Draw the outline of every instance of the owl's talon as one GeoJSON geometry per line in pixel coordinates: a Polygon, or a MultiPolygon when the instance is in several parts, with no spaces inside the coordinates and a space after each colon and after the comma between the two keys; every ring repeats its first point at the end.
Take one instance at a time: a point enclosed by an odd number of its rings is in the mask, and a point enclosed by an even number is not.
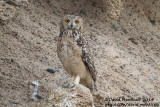
{"type": "Polygon", "coordinates": [[[69,87],[70,84],[66,84],[62,87],[66,88],[70,88],[69,87]]]}
{"type": "Polygon", "coordinates": [[[75,87],[75,84],[69,84],[71,83],[64,85],[64,88],[71,88],[75,87]]]}
{"type": "Polygon", "coordinates": [[[70,84],[70,88],[72,88],[76,86],[75,84],[70,84]]]}

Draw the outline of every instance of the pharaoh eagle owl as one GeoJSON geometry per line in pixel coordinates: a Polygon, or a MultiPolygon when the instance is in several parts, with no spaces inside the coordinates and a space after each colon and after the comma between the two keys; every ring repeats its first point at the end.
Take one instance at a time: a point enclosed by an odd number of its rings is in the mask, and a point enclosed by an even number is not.
{"type": "Polygon", "coordinates": [[[93,92],[97,91],[96,84],[95,85],[97,72],[95,69],[93,58],[90,51],[87,40],[83,37],[82,32],[83,34],[83,20],[80,16],[70,15],[66,15],[62,20],[60,24],[60,34],[58,39],[57,48],[58,57],[59,57],[64,68],[68,73],[70,76],[71,74],[71,79],[69,83],[64,86],[67,88],[71,88],[80,83],[87,87],[91,90],[91,93],[95,93],[93,92]]]}

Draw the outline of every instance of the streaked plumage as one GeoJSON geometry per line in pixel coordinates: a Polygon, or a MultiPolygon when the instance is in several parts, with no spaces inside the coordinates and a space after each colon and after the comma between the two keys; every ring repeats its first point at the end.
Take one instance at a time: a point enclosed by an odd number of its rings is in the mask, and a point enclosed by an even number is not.
{"type": "Polygon", "coordinates": [[[96,84],[95,86],[97,72],[96,72],[92,55],[91,55],[87,40],[83,37],[82,33],[83,29],[83,21],[81,17],[73,15],[66,15],[62,20],[60,26],[60,34],[58,39],[57,48],[58,57],[59,57],[61,61],[64,68],[71,76],[72,77],[70,83],[65,87],[73,87],[78,84],[81,83],[87,87],[93,92],[94,89],[96,89],[96,84]]]}

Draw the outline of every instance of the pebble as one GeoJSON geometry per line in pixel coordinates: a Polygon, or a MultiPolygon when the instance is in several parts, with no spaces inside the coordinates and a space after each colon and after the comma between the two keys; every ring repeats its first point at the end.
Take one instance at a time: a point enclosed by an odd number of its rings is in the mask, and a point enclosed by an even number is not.
{"type": "Polygon", "coordinates": [[[135,49],[131,47],[127,49],[129,50],[130,51],[134,50],[135,49]]]}
{"type": "Polygon", "coordinates": [[[118,31],[120,29],[114,25],[112,25],[112,28],[116,31],[118,31]]]}
{"type": "Polygon", "coordinates": [[[54,22],[49,22],[55,26],[56,26],[58,25],[54,22]]]}
{"type": "Polygon", "coordinates": [[[90,27],[94,26],[92,25],[94,24],[90,24],[90,27]]]}
{"type": "Polygon", "coordinates": [[[156,35],[157,38],[160,39],[160,35],[156,35]]]}
{"type": "Polygon", "coordinates": [[[129,92],[130,93],[128,89],[120,89],[120,90],[129,92]]]}
{"type": "Polygon", "coordinates": [[[39,99],[43,99],[46,98],[42,95],[38,94],[35,96],[39,99]]]}
{"type": "Polygon", "coordinates": [[[86,12],[83,10],[81,10],[80,13],[84,15],[86,15],[86,12]]]}
{"type": "Polygon", "coordinates": [[[124,69],[126,65],[127,64],[124,64],[119,67],[123,69],[124,69]]]}
{"type": "Polygon", "coordinates": [[[10,2],[12,0],[5,0],[6,2],[10,2]]]}
{"type": "Polygon", "coordinates": [[[14,59],[9,60],[12,62],[14,62],[14,59]]]}
{"type": "Polygon", "coordinates": [[[126,34],[129,32],[125,29],[123,29],[123,32],[126,34]]]}
{"type": "Polygon", "coordinates": [[[49,69],[45,70],[51,73],[59,72],[59,70],[47,68],[49,69]]]}
{"type": "Polygon", "coordinates": [[[6,2],[7,3],[14,6],[20,6],[18,7],[23,6],[21,3],[17,3],[19,4],[15,3],[15,1],[13,0],[5,0],[6,2]]]}
{"type": "Polygon", "coordinates": [[[42,57],[41,61],[47,63],[48,61],[48,57],[42,57]]]}
{"type": "Polygon", "coordinates": [[[138,43],[135,38],[131,37],[127,40],[129,40],[136,45],[138,44],[138,43]]]}
{"type": "Polygon", "coordinates": [[[20,104],[16,101],[14,100],[9,102],[13,103],[11,104],[20,104]]]}
{"type": "Polygon", "coordinates": [[[156,21],[149,18],[150,22],[154,25],[156,24],[156,21]]]}

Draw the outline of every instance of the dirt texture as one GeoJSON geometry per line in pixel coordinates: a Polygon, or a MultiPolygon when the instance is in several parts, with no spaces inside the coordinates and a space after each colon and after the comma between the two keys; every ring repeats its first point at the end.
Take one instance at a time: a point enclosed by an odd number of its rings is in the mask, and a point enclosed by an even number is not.
{"type": "MultiPolygon", "coordinates": [[[[152,104],[156,107],[160,105],[160,7],[160,0],[27,0],[1,0],[0,3],[0,107],[79,107],[103,107],[116,104],[123,103],[122,106],[128,107],[138,103],[138,106],[143,106],[139,104],[152,104]],[[62,88],[70,79],[70,77],[64,69],[57,55],[57,38],[59,35],[59,24],[64,15],[71,14],[82,16],[84,23],[84,35],[87,39],[94,55],[95,66],[97,71],[98,71],[97,80],[98,95],[94,96],[91,95],[89,89],[81,85],[79,85],[71,89],[62,88]],[[34,87],[31,83],[36,80],[39,80],[38,94],[42,96],[35,101],[32,98],[34,87]],[[47,69],[53,69],[55,73],[48,72],[47,69]],[[114,101],[112,100],[120,98],[121,101],[114,101]],[[130,102],[123,99],[132,99],[130,102]],[[133,101],[133,99],[141,99],[137,101],[133,101]]],[[[152,105],[147,105],[145,106],[149,107],[152,105]]]]}

